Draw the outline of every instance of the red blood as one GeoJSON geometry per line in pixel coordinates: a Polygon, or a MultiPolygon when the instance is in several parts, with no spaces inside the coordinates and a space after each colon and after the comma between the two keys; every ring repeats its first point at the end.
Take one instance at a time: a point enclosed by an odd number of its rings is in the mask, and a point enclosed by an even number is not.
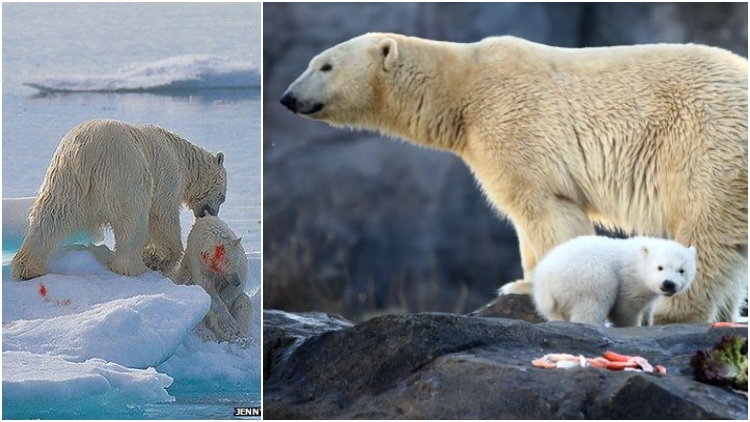
{"type": "Polygon", "coordinates": [[[211,259],[210,266],[213,271],[217,272],[221,272],[221,265],[225,259],[225,247],[221,244],[217,244],[215,247],[214,253],[211,259]]]}
{"type": "Polygon", "coordinates": [[[41,298],[46,298],[47,292],[46,286],[42,283],[40,285],[38,290],[40,295],[43,297],[41,298]]]}

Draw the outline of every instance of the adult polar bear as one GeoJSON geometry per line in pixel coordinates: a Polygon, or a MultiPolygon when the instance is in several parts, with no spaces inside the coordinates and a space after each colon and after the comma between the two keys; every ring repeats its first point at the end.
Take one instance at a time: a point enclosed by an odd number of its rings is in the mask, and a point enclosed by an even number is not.
{"type": "Polygon", "coordinates": [[[216,215],[225,198],[226,188],[226,171],[223,165],[223,153],[213,155],[177,135],[157,126],[130,124],[114,120],[94,120],[80,124],[64,136],[53,157],[28,219],[28,227],[22,246],[12,261],[13,279],[30,279],[47,273],[46,260],[60,239],[79,230],[95,230],[107,224],[112,226],[117,248],[110,266],[115,273],[132,276],[145,272],[144,257],[152,268],[168,272],[177,264],[183,252],[180,234],[179,207],[184,201],[198,218],[207,214],[216,215]]]}
{"type": "Polygon", "coordinates": [[[573,237],[594,234],[594,223],[644,235],[660,236],[666,233],[681,244],[697,246],[698,275],[686,294],[659,301],[656,312],[656,323],[735,320],[747,293],[747,110],[748,61],[722,49],[693,45],[649,45],[576,49],[550,47],[511,37],[495,37],[471,44],[439,42],[393,34],[371,33],[346,41],[314,57],[306,70],[288,89],[280,101],[290,110],[331,124],[378,131],[423,145],[450,151],[465,159],[492,203],[513,222],[519,238],[525,281],[514,282],[503,291],[529,293],[531,288],[529,277],[537,262],[554,247],[573,237]]]}

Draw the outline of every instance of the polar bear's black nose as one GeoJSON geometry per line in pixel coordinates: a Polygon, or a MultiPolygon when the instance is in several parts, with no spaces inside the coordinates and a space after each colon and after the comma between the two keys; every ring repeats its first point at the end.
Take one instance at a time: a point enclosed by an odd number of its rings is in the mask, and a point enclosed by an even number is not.
{"type": "Polygon", "coordinates": [[[665,280],[662,285],[661,290],[666,293],[674,293],[676,289],[676,284],[670,280],[665,280]]]}
{"type": "Polygon", "coordinates": [[[296,99],[291,93],[292,92],[286,92],[282,97],[280,101],[282,105],[283,105],[293,112],[297,113],[298,103],[296,99]]]}

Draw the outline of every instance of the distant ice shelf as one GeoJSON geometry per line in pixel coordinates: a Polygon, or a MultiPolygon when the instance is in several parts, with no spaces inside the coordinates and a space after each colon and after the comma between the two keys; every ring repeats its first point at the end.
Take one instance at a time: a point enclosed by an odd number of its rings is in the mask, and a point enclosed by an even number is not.
{"type": "Polygon", "coordinates": [[[24,85],[46,92],[121,92],[170,91],[205,89],[255,88],[261,87],[260,71],[252,62],[218,55],[195,54],[170,57],[152,62],[133,64],[108,74],[56,75],[24,82],[24,85]]]}

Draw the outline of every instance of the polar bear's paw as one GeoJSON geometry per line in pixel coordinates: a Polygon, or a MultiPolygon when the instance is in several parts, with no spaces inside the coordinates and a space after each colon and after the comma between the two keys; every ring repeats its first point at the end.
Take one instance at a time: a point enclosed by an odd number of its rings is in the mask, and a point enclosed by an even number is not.
{"type": "Polygon", "coordinates": [[[219,315],[213,311],[209,311],[208,315],[204,319],[204,323],[209,330],[214,333],[216,340],[220,342],[227,341],[233,341],[241,337],[241,328],[235,319],[228,313],[219,315]]]}
{"type": "Polygon", "coordinates": [[[44,260],[34,256],[22,248],[13,259],[12,264],[12,278],[15,280],[26,280],[38,277],[47,274],[48,270],[44,262],[44,260]]]}
{"type": "Polygon", "coordinates": [[[516,294],[527,295],[533,295],[533,283],[522,280],[516,280],[518,281],[511,282],[504,285],[498,290],[498,295],[516,294]]]}
{"type": "Polygon", "coordinates": [[[146,265],[143,262],[141,256],[133,254],[127,254],[129,255],[115,253],[115,255],[110,265],[110,269],[115,273],[127,276],[138,276],[144,273],[147,269],[146,265]]]}
{"type": "Polygon", "coordinates": [[[158,271],[165,275],[170,275],[175,268],[177,261],[178,260],[165,256],[165,254],[151,248],[145,248],[142,255],[142,260],[146,267],[154,271],[158,271]]]}

